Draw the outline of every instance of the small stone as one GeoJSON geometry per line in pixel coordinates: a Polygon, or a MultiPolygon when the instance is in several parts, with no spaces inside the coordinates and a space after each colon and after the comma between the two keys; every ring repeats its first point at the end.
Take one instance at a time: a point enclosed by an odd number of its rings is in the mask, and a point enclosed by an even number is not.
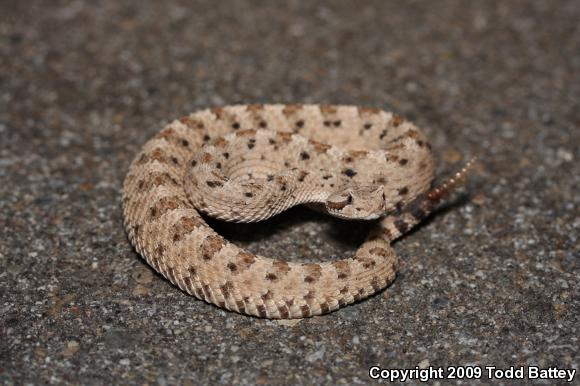
{"type": "Polygon", "coordinates": [[[76,294],[65,294],[62,299],[55,298],[54,304],[48,309],[47,313],[48,315],[53,317],[57,315],[62,312],[63,307],[71,302],[76,298],[76,294]]]}
{"type": "Polygon", "coordinates": [[[473,195],[471,199],[471,202],[476,205],[478,206],[482,206],[485,204],[486,200],[486,199],[485,195],[481,193],[476,193],[478,194],[473,195]]]}
{"type": "Polygon", "coordinates": [[[94,187],[94,185],[90,183],[82,183],[78,185],[79,190],[84,191],[84,192],[92,190],[94,187]]]}
{"type": "Polygon", "coordinates": [[[150,269],[146,267],[138,267],[138,268],[134,270],[131,276],[137,283],[142,284],[147,284],[151,282],[153,277],[152,273],[150,269]]]}
{"type": "Polygon", "coordinates": [[[279,325],[288,327],[292,327],[300,323],[304,319],[278,319],[280,320],[276,320],[276,321],[279,325]]]}
{"type": "Polygon", "coordinates": [[[38,359],[43,359],[45,356],[46,358],[46,350],[40,347],[36,347],[34,350],[35,357],[38,359]]]}
{"type": "Polygon", "coordinates": [[[133,295],[140,296],[144,296],[149,294],[149,292],[147,288],[140,284],[138,284],[138,285],[134,287],[133,292],[132,290],[133,295]]]}
{"type": "Polygon", "coordinates": [[[271,367],[273,365],[274,361],[271,359],[267,359],[269,360],[265,360],[261,363],[261,367],[271,367]]]}
{"type": "Polygon", "coordinates": [[[569,151],[568,150],[563,148],[559,148],[557,151],[557,157],[564,161],[569,162],[573,161],[574,157],[574,156],[573,152],[569,151]]]}
{"type": "Polygon", "coordinates": [[[454,149],[447,149],[443,154],[443,160],[448,163],[454,164],[458,162],[462,159],[462,157],[461,153],[454,149]]]}
{"type": "Polygon", "coordinates": [[[119,363],[124,366],[129,366],[130,364],[130,360],[128,358],[124,358],[120,360],[119,363]]]}
{"type": "Polygon", "coordinates": [[[61,352],[61,356],[62,355],[66,357],[70,357],[74,355],[79,349],[79,343],[75,341],[70,341],[67,343],[67,347],[61,352]]]}
{"type": "Polygon", "coordinates": [[[425,369],[429,367],[430,363],[428,359],[424,359],[418,363],[418,367],[421,369],[425,369]]]}
{"type": "Polygon", "coordinates": [[[551,306],[553,306],[554,316],[558,319],[559,319],[566,313],[567,309],[567,307],[565,303],[563,303],[557,302],[559,303],[555,303],[551,306]]]}
{"type": "Polygon", "coordinates": [[[315,352],[307,356],[306,359],[309,362],[313,362],[319,360],[321,360],[324,356],[326,350],[325,347],[323,347],[321,348],[315,352]]]}
{"type": "Polygon", "coordinates": [[[448,299],[444,298],[436,297],[438,298],[433,299],[432,304],[433,307],[437,309],[441,309],[446,307],[449,303],[448,299]]]}
{"type": "Polygon", "coordinates": [[[258,385],[267,385],[272,383],[272,380],[266,376],[258,376],[255,380],[255,384],[258,385]]]}
{"type": "Polygon", "coordinates": [[[242,339],[246,339],[252,335],[252,329],[250,328],[243,328],[239,330],[239,334],[242,339]]]}

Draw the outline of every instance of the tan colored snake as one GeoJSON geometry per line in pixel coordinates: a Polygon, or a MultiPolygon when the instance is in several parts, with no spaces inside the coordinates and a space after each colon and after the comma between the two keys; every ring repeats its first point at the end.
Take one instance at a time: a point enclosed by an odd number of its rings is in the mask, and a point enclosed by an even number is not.
{"type": "Polygon", "coordinates": [[[347,106],[291,105],[238,105],[203,110],[173,122],[146,143],[131,165],[124,183],[123,194],[124,223],[130,239],[137,250],[153,268],[187,293],[226,309],[267,318],[299,318],[323,314],[364,298],[386,287],[394,279],[398,260],[390,243],[428,215],[440,201],[465,175],[472,162],[437,188],[431,189],[434,170],[431,148],[423,133],[414,125],[392,114],[376,109],[347,106]],[[380,217],[374,229],[352,258],[319,264],[290,262],[254,255],[227,241],[210,228],[200,215],[200,211],[224,220],[237,221],[260,221],[297,204],[305,204],[342,218],[373,219],[380,217]]]}

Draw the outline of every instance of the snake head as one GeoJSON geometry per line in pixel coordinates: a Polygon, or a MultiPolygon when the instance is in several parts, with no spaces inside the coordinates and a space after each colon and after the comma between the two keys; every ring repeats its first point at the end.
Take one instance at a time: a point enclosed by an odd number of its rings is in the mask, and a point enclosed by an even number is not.
{"type": "Polygon", "coordinates": [[[343,219],[362,220],[371,220],[376,219],[384,215],[386,211],[384,191],[382,185],[378,186],[364,187],[351,187],[331,194],[325,201],[325,207],[328,213],[332,215],[343,219]]]}

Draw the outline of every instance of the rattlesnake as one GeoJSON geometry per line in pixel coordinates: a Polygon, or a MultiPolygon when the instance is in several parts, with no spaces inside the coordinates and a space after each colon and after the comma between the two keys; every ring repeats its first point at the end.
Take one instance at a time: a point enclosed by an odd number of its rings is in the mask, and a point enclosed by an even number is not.
{"type": "Polygon", "coordinates": [[[377,109],[348,106],[288,105],[236,105],[203,110],[174,121],[146,143],[131,165],[124,183],[123,194],[124,224],[132,244],[153,268],[187,293],[226,309],[266,318],[300,318],[323,314],[364,298],[386,287],[395,277],[398,259],[389,243],[426,217],[443,197],[464,177],[471,162],[437,188],[431,189],[434,167],[431,146],[417,127],[397,116],[377,109]],[[353,258],[319,264],[290,262],[254,255],[225,240],[204,221],[199,211],[222,219],[236,221],[259,221],[301,202],[343,218],[372,219],[383,216],[353,258]]]}

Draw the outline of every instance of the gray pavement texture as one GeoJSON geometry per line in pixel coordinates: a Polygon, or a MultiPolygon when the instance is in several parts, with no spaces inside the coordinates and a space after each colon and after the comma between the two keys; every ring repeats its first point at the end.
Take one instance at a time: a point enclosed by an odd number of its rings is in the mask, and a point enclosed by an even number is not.
{"type": "MultiPolygon", "coordinates": [[[[401,368],[477,365],[579,368],[580,305],[579,292],[580,3],[576,1],[325,1],[48,1],[0,1],[0,384],[226,384],[369,384],[368,367],[401,368]],[[391,110],[415,122],[429,134],[438,160],[438,179],[458,169],[467,158],[477,155],[481,161],[461,195],[394,246],[404,262],[396,281],[388,289],[367,300],[325,316],[282,323],[229,313],[186,295],[149,268],[130,246],[122,227],[120,188],[129,163],[142,144],[168,121],[214,104],[298,102],[369,105],[391,110]]],[[[268,256],[299,260],[304,254],[317,261],[344,257],[355,250],[367,229],[296,208],[265,223],[249,226],[212,223],[221,233],[238,244],[268,256]]],[[[492,383],[485,377],[467,384],[492,383]]]]}

